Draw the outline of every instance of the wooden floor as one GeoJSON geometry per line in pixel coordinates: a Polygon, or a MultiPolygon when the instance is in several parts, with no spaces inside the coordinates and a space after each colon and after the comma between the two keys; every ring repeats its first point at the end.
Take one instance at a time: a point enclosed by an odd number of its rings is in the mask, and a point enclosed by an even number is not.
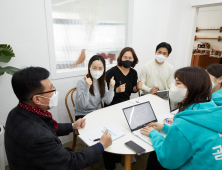
{"type": "MultiPolygon", "coordinates": [[[[146,166],[149,154],[144,154],[140,156],[135,155],[137,156],[135,156],[137,162],[132,165],[132,170],[146,170],[146,166]]],[[[101,159],[99,163],[97,163],[93,166],[93,170],[105,170],[103,162],[103,158],[101,156],[101,159]]],[[[84,143],[79,139],[78,138],[76,147],[74,151],[80,151],[84,149],[84,143]]],[[[71,147],[72,143],[73,142],[69,142],[63,145],[65,147],[71,147]]],[[[122,157],[122,160],[121,164],[124,165],[124,157],[122,157]]],[[[87,168],[84,170],[91,170],[91,168],[87,168]]],[[[6,170],[9,170],[9,168],[7,165],[6,170]]]]}

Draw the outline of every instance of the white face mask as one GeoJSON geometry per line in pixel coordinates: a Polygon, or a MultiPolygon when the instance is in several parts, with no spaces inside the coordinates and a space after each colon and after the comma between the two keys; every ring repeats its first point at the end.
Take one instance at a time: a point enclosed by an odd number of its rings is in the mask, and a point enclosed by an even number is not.
{"type": "Polygon", "coordinates": [[[168,58],[162,55],[155,55],[156,60],[160,63],[164,62],[164,61],[168,58]]]}
{"type": "Polygon", "coordinates": [[[169,98],[174,102],[182,102],[186,97],[185,98],[187,91],[187,89],[185,88],[178,88],[178,87],[174,85],[170,88],[169,93],[169,98]]]}
{"type": "Polygon", "coordinates": [[[60,92],[56,91],[57,92],[52,94],[54,95],[50,98],[42,96],[39,97],[41,97],[49,99],[49,105],[44,104],[40,104],[44,106],[49,106],[50,108],[51,109],[57,106],[58,104],[58,93],[60,92]]]}
{"type": "Polygon", "coordinates": [[[103,75],[103,71],[94,71],[90,70],[90,72],[91,74],[94,79],[98,79],[103,75]]]}

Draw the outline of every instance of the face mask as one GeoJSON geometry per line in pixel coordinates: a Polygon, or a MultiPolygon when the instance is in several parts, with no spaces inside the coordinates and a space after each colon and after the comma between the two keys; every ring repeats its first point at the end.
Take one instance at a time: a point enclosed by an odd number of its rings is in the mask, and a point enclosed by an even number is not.
{"type": "Polygon", "coordinates": [[[42,96],[39,97],[41,97],[49,99],[49,105],[44,104],[40,104],[44,106],[49,106],[50,108],[51,109],[57,106],[58,104],[58,93],[60,92],[56,91],[57,92],[52,94],[54,95],[50,98],[42,96]]]}
{"type": "Polygon", "coordinates": [[[174,102],[182,102],[186,97],[185,98],[187,91],[187,89],[185,88],[178,88],[178,87],[174,85],[170,88],[169,93],[169,98],[174,102]]]}
{"type": "Polygon", "coordinates": [[[128,60],[124,60],[126,61],[122,61],[122,64],[124,68],[130,68],[133,64],[133,62],[128,60]]]}
{"type": "Polygon", "coordinates": [[[91,71],[90,69],[90,72],[91,74],[94,79],[98,79],[103,75],[103,71],[91,71]]]}
{"type": "Polygon", "coordinates": [[[162,55],[155,55],[156,60],[160,63],[164,62],[164,61],[168,58],[162,55]]]}

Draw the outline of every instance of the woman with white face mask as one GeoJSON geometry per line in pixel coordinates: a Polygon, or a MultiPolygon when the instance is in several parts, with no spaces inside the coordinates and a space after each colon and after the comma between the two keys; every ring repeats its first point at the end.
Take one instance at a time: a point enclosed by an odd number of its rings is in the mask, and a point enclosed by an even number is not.
{"type": "Polygon", "coordinates": [[[105,104],[109,104],[112,102],[114,95],[114,91],[115,81],[113,76],[110,80],[109,86],[110,86],[109,90],[108,91],[106,80],[105,82],[106,77],[105,72],[106,74],[106,68],[105,61],[103,57],[99,55],[94,55],[90,60],[88,64],[88,74],[77,82],[77,91],[75,101],[76,116],[76,120],[83,117],[87,114],[98,109],[99,106],[102,100],[105,104]]]}
{"type": "Polygon", "coordinates": [[[217,106],[211,98],[211,83],[210,78],[206,71],[199,67],[185,67],[176,71],[175,76],[176,83],[170,90],[169,95],[172,101],[179,102],[179,113],[175,115],[174,120],[171,126],[165,124],[155,123],[151,123],[146,127],[141,130],[141,133],[150,137],[155,151],[151,153],[148,160],[147,169],[151,170],[154,169],[175,169],[179,170],[202,169],[221,169],[222,165],[222,154],[221,150],[222,144],[222,115],[221,117],[222,108],[217,106]],[[168,134],[164,137],[157,131],[162,131],[168,134]]]}
{"type": "Polygon", "coordinates": [[[214,100],[215,104],[219,105],[217,106],[222,106],[222,64],[214,64],[207,66],[205,69],[209,75],[212,83],[212,100],[214,100]]]}

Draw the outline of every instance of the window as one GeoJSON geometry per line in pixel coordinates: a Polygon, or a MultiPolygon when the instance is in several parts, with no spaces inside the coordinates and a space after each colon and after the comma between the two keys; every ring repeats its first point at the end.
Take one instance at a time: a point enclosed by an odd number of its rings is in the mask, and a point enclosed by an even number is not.
{"type": "Polygon", "coordinates": [[[52,0],[52,14],[54,37],[55,58],[56,70],[69,70],[72,66],[72,70],[87,67],[89,59],[94,55],[99,54],[103,56],[105,60],[107,65],[115,64],[118,56],[121,50],[126,46],[127,22],[127,9],[128,5],[127,0],[52,0]]]}

